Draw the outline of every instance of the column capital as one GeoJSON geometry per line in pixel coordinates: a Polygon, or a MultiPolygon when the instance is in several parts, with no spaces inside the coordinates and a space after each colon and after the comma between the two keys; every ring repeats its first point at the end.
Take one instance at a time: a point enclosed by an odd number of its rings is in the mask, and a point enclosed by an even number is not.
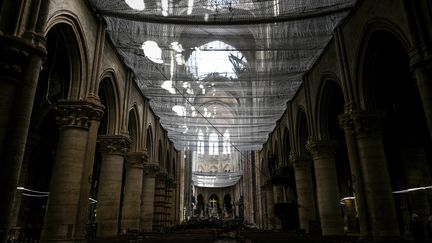
{"type": "Polygon", "coordinates": [[[83,100],[59,100],[56,106],[52,108],[54,112],[56,121],[60,128],[71,127],[75,127],[84,129],[88,129],[90,126],[90,121],[96,116],[101,117],[103,113],[101,107],[83,100]]]}
{"type": "Polygon", "coordinates": [[[99,135],[97,141],[101,147],[102,153],[105,154],[115,154],[125,156],[130,146],[130,140],[127,136],[121,135],[99,135]]]}
{"type": "Polygon", "coordinates": [[[143,165],[146,160],[147,162],[147,153],[145,152],[128,152],[126,156],[127,156],[126,159],[127,165],[131,167],[136,167],[143,168],[143,165]]]}
{"type": "Polygon", "coordinates": [[[352,116],[352,113],[350,112],[347,112],[340,114],[338,117],[340,127],[345,130],[352,131],[353,131],[354,127],[352,116]]]}
{"type": "Polygon", "coordinates": [[[306,149],[311,153],[313,158],[316,159],[323,159],[334,158],[335,151],[337,147],[338,143],[336,140],[308,140],[306,145],[306,149]]]}
{"type": "Polygon", "coordinates": [[[104,113],[105,106],[102,104],[101,103],[99,98],[91,96],[86,99],[87,103],[93,107],[93,109],[89,114],[89,119],[91,120],[95,120],[99,121],[102,117],[104,113]]]}
{"type": "Polygon", "coordinates": [[[143,165],[144,173],[145,175],[150,176],[154,176],[158,173],[159,169],[159,166],[156,164],[152,163],[148,164],[147,163],[143,165]]]}
{"type": "Polygon", "coordinates": [[[365,113],[367,112],[353,112],[352,115],[352,121],[353,125],[354,133],[356,137],[381,137],[383,131],[385,120],[385,116],[383,112],[365,113]]]}
{"type": "Polygon", "coordinates": [[[5,35],[0,32],[0,53],[3,53],[0,57],[0,76],[5,79],[16,83],[20,82],[25,74],[25,70],[29,62],[32,55],[36,55],[42,57],[40,58],[45,58],[47,53],[46,47],[46,43],[45,38],[40,38],[40,41],[36,44],[29,42],[29,41],[19,37],[7,35],[5,35]]]}
{"type": "Polygon", "coordinates": [[[304,156],[302,157],[298,152],[292,151],[291,151],[289,155],[289,159],[290,163],[295,167],[293,168],[301,168],[310,166],[310,159],[304,158],[304,156]]]}
{"type": "Polygon", "coordinates": [[[432,69],[432,53],[429,52],[430,49],[431,48],[424,44],[422,44],[414,47],[409,51],[409,55],[411,70],[412,71],[420,67],[425,67],[431,69],[432,69]]]}
{"type": "Polygon", "coordinates": [[[374,112],[356,111],[349,113],[344,113],[338,116],[339,124],[344,130],[349,131],[357,137],[362,137],[367,136],[378,137],[382,136],[382,132],[384,127],[385,119],[385,114],[382,112],[374,112]]]}

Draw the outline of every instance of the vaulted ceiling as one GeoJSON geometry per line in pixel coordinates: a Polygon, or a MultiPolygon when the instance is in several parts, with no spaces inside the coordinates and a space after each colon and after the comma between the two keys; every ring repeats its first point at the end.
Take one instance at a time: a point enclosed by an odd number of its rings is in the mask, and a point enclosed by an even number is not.
{"type": "Polygon", "coordinates": [[[225,132],[229,131],[232,145],[239,151],[260,149],[286,108],[286,102],[292,98],[301,84],[303,74],[310,68],[332,37],[332,32],[355,4],[356,0],[91,0],[96,10],[105,18],[110,38],[128,66],[134,71],[136,80],[144,95],[149,98],[152,109],[161,118],[161,122],[177,149],[195,150],[199,131],[206,133],[216,132],[222,137],[225,132]]]}

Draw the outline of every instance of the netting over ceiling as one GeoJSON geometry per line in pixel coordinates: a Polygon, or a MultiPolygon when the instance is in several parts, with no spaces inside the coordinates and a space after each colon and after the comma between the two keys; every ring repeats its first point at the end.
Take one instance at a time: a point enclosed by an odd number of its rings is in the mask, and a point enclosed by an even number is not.
{"type": "Polygon", "coordinates": [[[197,172],[193,172],[192,175],[192,179],[195,186],[201,187],[212,188],[216,188],[227,187],[235,185],[240,180],[242,176],[242,172],[220,173],[197,172]]]}
{"type": "Polygon", "coordinates": [[[311,66],[330,40],[334,29],[354,5],[357,0],[91,0],[95,7],[106,19],[108,32],[115,46],[127,65],[135,72],[136,80],[144,95],[149,98],[151,107],[160,118],[161,122],[178,149],[196,150],[203,145],[208,149],[210,143],[210,134],[217,133],[219,151],[226,142],[239,151],[260,149],[286,108],[286,102],[291,99],[301,84],[303,75],[311,66]]]}

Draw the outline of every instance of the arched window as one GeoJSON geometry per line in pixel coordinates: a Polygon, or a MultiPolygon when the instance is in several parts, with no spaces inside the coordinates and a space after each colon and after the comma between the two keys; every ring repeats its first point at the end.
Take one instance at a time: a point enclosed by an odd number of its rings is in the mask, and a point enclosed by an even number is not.
{"type": "Polygon", "coordinates": [[[200,130],[198,134],[198,138],[197,149],[199,155],[203,155],[204,153],[204,135],[202,131],[200,130]]]}
{"type": "Polygon", "coordinates": [[[209,136],[209,155],[218,155],[219,151],[218,150],[218,135],[214,132],[212,132],[209,136]]]}
{"type": "Polygon", "coordinates": [[[231,152],[230,139],[230,135],[228,131],[226,131],[223,135],[223,152],[222,150],[223,155],[229,155],[231,152]]]}

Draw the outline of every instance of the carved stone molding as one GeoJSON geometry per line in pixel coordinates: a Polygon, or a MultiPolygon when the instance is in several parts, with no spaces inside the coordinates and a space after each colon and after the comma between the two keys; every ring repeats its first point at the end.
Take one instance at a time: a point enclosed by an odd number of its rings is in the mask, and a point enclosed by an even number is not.
{"type": "Polygon", "coordinates": [[[353,132],[353,128],[354,126],[352,118],[352,113],[344,113],[338,116],[339,124],[342,129],[347,130],[353,132]]]}
{"type": "Polygon", "coordinates": [[[297,152],[290,152],[289,159],[290,163],[292,164],[294,168],[309,168],[311,164],[311,159],[306,158],[302,158],[297,152]]]}
{"type": "Polygon", "coordinates": [[[337,149],[338,142],[335,140],[309,140],[306,145],[306,149],[311,153],[313,158],[316,159],[327,159],[334,158],[336,147],[337,149]]]}
{"type": "Polygon", "coordinates": [[[96,116],[100,118],[104,112],[101,107],[83,100],[59,100],[56,106],[53,107],[55,118],[57,123],[60,128],[70,127],[74,127],[86,129],[90,128],[90,118],[94,118],[96,116]]]}
{"type": "Polygon", "coordinates": [[[90,111],[89,115],[89,119],[99,121],[102,117],[104,113],[105,106],[101,104],[99,98],[92,97],[88,97],[87,100],[88,104],[93,106],[94,110],[90,111]]]}
{"type": "Polygon", "coordinates": [[[39,38],[38,44],[36,45],[24,39],[18,37],[12,36],[7,36],[0,33],[0,78],[11,81],[16,82],[20,82],[23,77],[25,69],[26,69],[32,55],[37,55],[41,58],[45,58],[47,53],[45,46],[46,42],[44,38],[39,38]]]}
{"type": "Polygon", "coordinates": [[[381,137],[383,130],[385,121],[385,117],[384,113],[378,113],[380,112],[374,113],[358,112],[354,112],[351,114],[352,118],[353,130],[354,134],[357,138],[362,137],[381,137]]]}
{"type": "Polygon", "coordinates": [[[101,151],[104,154],[113,154],[125,156],[127,152],[130,147],[130,143],[131,143],[129,138],[123,135],[99,135],[97,141],[100,145],[101,151]]]}
{"type": "Polygon", "coordinates": [[[368,113],[364,111],[354,111],[356,112],[346,113],[338,116],[340,126],[345,130],[350,132],[357,137],[381,137],[383,130],[385,121],[385,117],[384,113],[380,112],[368,113]]]}
{"type": "Polygon", "coordinates": [[[424,45],[420,45],[416,46],[409,51],[409,55],[411,70],[413,71],[418,68],[421,67],[425,67],[431,70],[432,66],[432,53],[429,52],[430,48],[430,47],[427,46],[423,44],[424,45]]]}
{"type": "Polygon", "coordinates": [[[126,158],[127,166],[132,167],[134,167],[143,168],[143,164],[147,161],[147,153],[145,152],[128,152],[126,158]]]}
{"type": "Polygon", "coordinates": [[[144,173],[147,176],[154,176],[158,173],[159,169],[159,166],[157,164],[151,163],[149,164],[145,164],[143,165],[144,173]]]}

